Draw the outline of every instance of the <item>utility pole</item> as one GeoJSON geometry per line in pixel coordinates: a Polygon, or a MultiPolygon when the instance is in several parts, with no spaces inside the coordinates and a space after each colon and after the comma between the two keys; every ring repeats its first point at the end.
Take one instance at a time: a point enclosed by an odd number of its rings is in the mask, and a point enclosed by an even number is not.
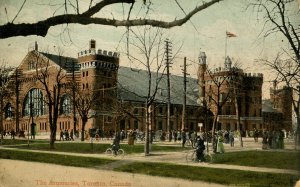
{"type": "Polygon", "coordinates": [[[186,68],[187,66],[186,61],[186,57],[184,57],[183,73],[184,79],[184,90],[183,99],[184,103],[183,101],[182,117],[182,125],[181,130],[183,131],[185,129],[186,125],[185,126],[186,118],[186,114],[185,116],[186,112],[186,83],[188,82],[187,79],[187,74],[188,76],[186,68]]]}
{"type": "Polygon", "coordinates": [[[167,77],[167,88],[168,86],[167,93],[168,91],[167,100],[167,126],[168,138],[170,142],[171,140],[171,135],[170,118],[170,109],[171,105],[170,86],[170,73],[169,68],[171,63],[170,62],[172,46],[170,45],[173,44],[169,41],[168,37],[165,41],[166,45],[165,51],[166,55],[166,61],[167,77]]]}
{"type": "Polygon", "coordinates": [[[73,59],[72,64],[72,82],[73,82],[72,86],[72,90],[73,104],[73,118],[74,128],[73,133],[74,131],[75,136],[77,136],[76,129],[77,124],[76,113],[75,98],[76,97],[75,94],[75,89],[76,85],[75,78],[75,63],[73,59]]]}

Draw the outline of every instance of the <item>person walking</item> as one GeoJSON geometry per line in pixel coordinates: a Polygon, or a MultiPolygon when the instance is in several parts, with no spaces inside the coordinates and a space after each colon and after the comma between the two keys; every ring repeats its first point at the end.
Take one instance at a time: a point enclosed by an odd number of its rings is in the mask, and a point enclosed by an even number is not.
{"type": "Polygon", "coordinates": [[[230,131],[229,136],[229,140],[231,148],[232,147],[234,147],[234,135],[232,131],[230,131]]]}
{"type": "Polygon", "coordinates": [[[198,161],[201,162],[206,161],[204,160],[204,156],[203,152],[205,149],[205,147],[203,139],[202,140],[200,136],[197,136],[196,141],[197,146],[196,149],[196,156],[198,161]]]}
{"type": "Polygon", "coordinates": [[[217,153],[224,153],[225,152],[223,143],[224,139],[222,135],[219,135],[217,141],[217,153]]]}
{"type": "Polygon", "coordinates": [[[186,139],[186,137],[187,139],[186,134],[184,130],[182,133],[182,147],[185,147],[186,139]]]}
{"type": "Polygon", "coordinates": [[[267,132],[263,132],[262,143],[262,149],[267,149],[268,147],[268,136],[267,132]]]}
{"type": "Polygon", "coordinates": [[[73,135],[74,135],[73,129],[71,129],[70,134],[70,140],[74,141],[73,135]]]}
{"type": "Polygon", "coordinates": [[[172,132],[174,133],[174,142],[178,141],[177,140],[177,132],[176,131],[172,132]]]}

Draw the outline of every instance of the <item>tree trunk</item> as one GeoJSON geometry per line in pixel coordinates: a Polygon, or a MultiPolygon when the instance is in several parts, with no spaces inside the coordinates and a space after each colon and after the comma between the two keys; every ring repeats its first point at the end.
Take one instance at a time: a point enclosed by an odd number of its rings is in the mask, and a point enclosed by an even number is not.
{"type": "Polygon", "coordinates": [[[149,105],[145,105],[147,106],[146,117],[146,121],[145,136],[145,143],[144,150],[145,156],[148,156],[150,153],[150,144],[149,131],[149,127],[151,120],[150,112],[151,110],[151,106],[149,105]]]}
{"type": "Polygon", "coordinates": [[[215,129],[217,124],[218,112],[218,110],[214,118],[212,129],[212,144],[213,152],[216,152],[215,141],[216,141],[215,136],[215,129]]]}
{"type": "Polygon", "coordinates": [[[81,141],[84,141],[85,137],[84,138],[85,134],[85,126],[87,122],[87,120],[83,119],[82,118],[82,123],[81,136],[81,141]]]}
{"type": "Polygon", "coordinates": [[[237,130],[240,136],[239,137],[240,147],[243,147],[242,135],[240,129],[240,118],[239,105],[239,101],[237,97],[237,93],[235,91],[235,105],[237,120],[237,130]]]}
{"type": "Polygon", "coordinates": [[[4,105],[3,101],[3,97],[1,94],[0,98],[1,96],[0,101],[1,99],[0,104],[0,108],[1,106],[0,111],[0,126],[1,140],[1,145],[3,142],[3,137],[4,139],[3,134],[4,129],[3,126],[3,107],[4,109],[3,105],[4,105]]]}
{"type": "Polygon", "coordinates": [[[56,138],[56,125],[55,127],[52,123],[52,125],[50,125],[50,132],[51,130],[50,135],[50,149],[55,149],[54,145],[56,138]]]}

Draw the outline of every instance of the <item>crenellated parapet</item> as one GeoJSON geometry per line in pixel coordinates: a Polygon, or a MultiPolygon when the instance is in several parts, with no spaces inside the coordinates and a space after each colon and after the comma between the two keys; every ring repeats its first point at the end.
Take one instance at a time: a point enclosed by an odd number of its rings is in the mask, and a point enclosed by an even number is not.
{"type": "Polygon", "coordinates": [[[119,58],[120,54],[117,52],[110,51],[99,49],[98,50],[94,49],[88,49],[90,50],[85,50],[78,53],[78,58],[86,56],[95,55],[99,55],[111,57],[115,58],[119,58]]]}

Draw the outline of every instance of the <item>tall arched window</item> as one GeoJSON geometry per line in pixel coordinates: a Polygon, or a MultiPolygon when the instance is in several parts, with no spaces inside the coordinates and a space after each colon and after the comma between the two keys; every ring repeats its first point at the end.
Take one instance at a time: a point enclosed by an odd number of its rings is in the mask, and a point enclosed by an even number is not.
{"type": "Polygon", "coordinates": [[[45,104],[43,99],[43,95],[41,90],[34,88],[35,89],[31,89],[27,94],[24,101],[23,110],[23,116],[37,116],[44,115],[45,113],[45,104]]]}
{"type": "Polygon", "coordinates": [[[14,114],[13,111],[14,113],[12,105],[9,103],[5,106],[5,118],[12,118],[14,114]]]}
{"type": "Polygon", "coordinates": [[[60,108],[60,114],[64,114],[66,115],[71,113],[71,100],[69,96],[68,95],[64,95],[61,97],[60,108]]]}

